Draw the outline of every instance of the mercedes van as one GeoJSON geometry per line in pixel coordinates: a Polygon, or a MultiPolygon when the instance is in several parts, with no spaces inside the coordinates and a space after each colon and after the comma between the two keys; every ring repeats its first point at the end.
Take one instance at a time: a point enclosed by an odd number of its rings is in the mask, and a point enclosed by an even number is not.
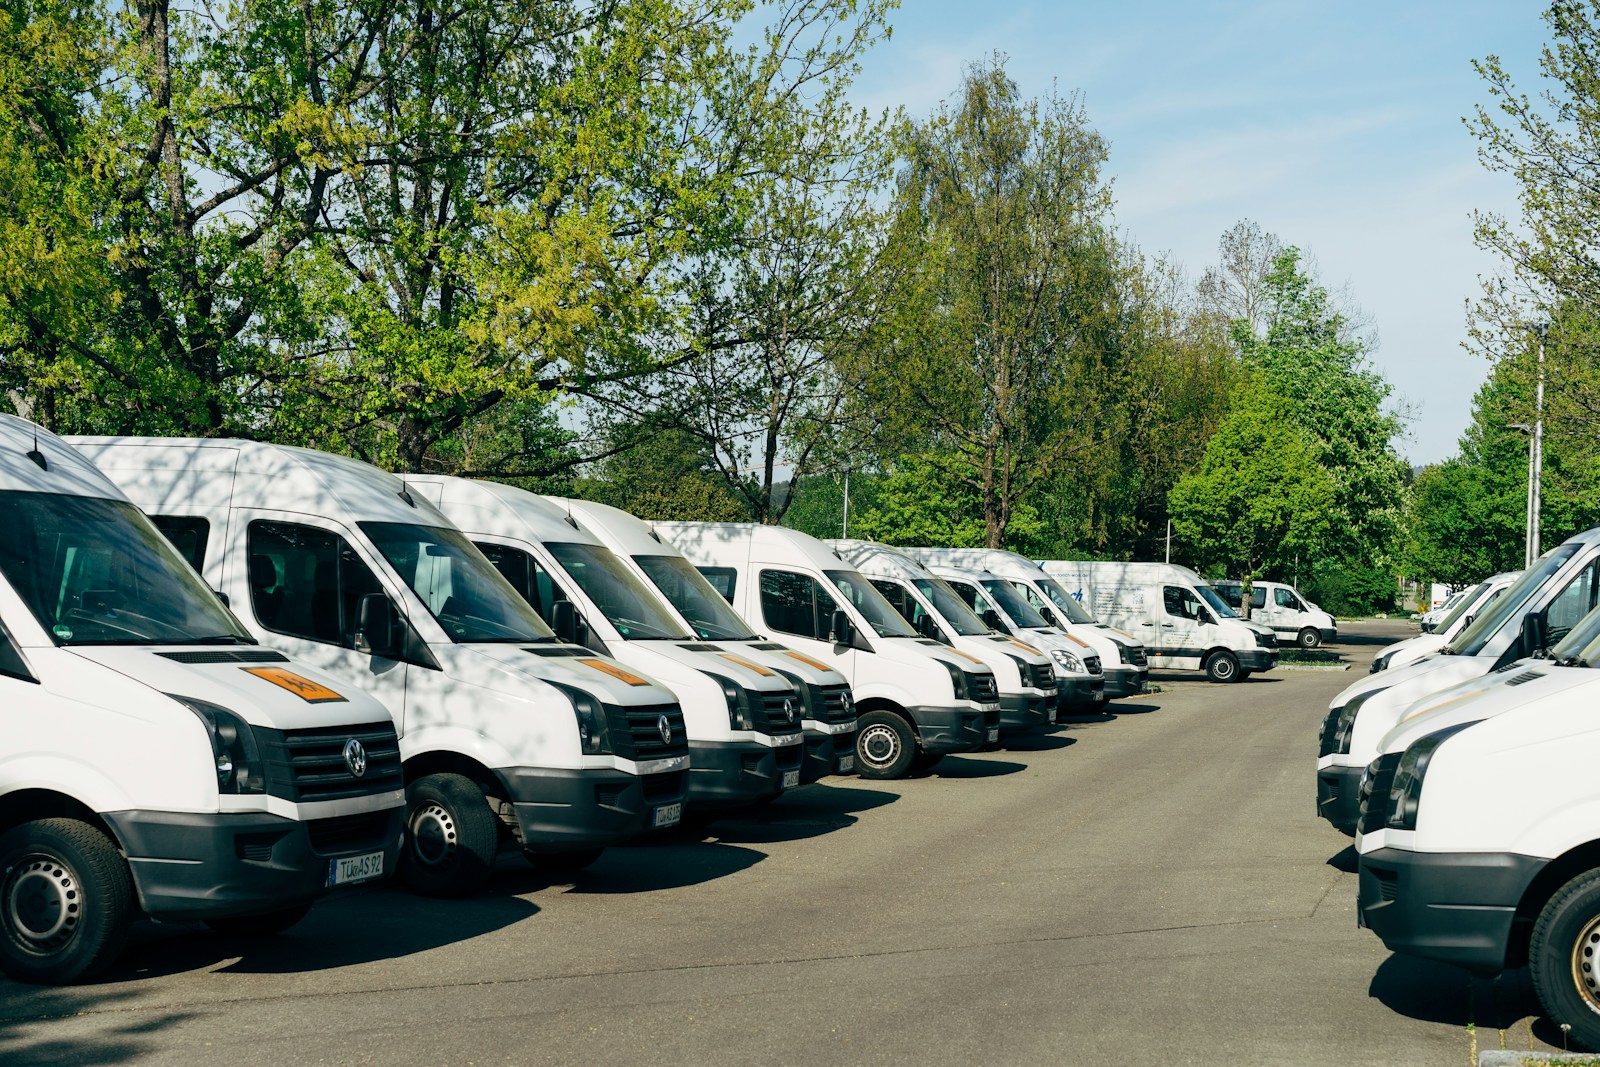
{"type": "Polygon", "coordinates": [[[563,508],[587,530],[595,534],[694,635],[698,641],[715,643],[724,655],[782,675],[796,688],[801,709],[805,752],[798,783],[807,784],[828,775],[855,773],[856,714],[848,683],[842,674],[823,662],[753,633],[750,627],[711,586],[687,558],[640,519],[620,509],[588,501],[547,498],[563,508]]]}
{"type": "Polygon", "coordinates": [[[1369,674],[1405,666],[1441,650],[1470,625],[1477,615],[1509,588],[1522,571],[1501,572],[1463,591],[1464,595],[1431,632],[1423,633],[1385,647],[1376,654],[1369,667],[1369,674]]]}
{"type": "Polygon", "coordinates": [[[752,626],[838,669],[850,682],[858,711],[857,772],[868,778],[897,778],[932,767],[947,753],[975,751],[999,740],[1000,703],[994,674],[984,663],[916,633],[861,573],[821,542],[799,531],[767,525],[727,523],[654,522],[653,529],[683,552],[752,626]]]}
{"type": "MultiPolygon", "coordinates": [[[[1307,600],[1293,586],[1278,582],[1257,580],[1252,582],[1250,621],[1270,627],[1278,636],[1281,643],[1286,640],[1306,649],[1312,649],[1337,639],[1337,623],[1333,616],[1307,600]]],[[[1242,611],[1242,582],[1237,580],[1219,580],[1209,583],[1236,612],[1242,611]]]]}
{"type": "Polygon", "coordinates": [[[377,697],[399,732],[408,808],[399,874],[412,890],[428,896],[456,896],[484,886],[500,851],[519,851],[536,865],[562,876],[592,863],[604,847],[679,821],[689,758],[681,712],[670,691],[604,656],[560,642],[496,570],[424,495],[394,475],[348,457],[245,440],[78,439],[78,446],[142,507],[217,589],[238,606],[253,636],[377,697]]]}
{"type": "Polygon", "coordinates": [[[0,970],[16,980],[56,984],[90,977],[116,959],[136,918],[204,923],[221,932],[246,935],[274,933],[297,922],[322,893],[391,874],[398,854],[403,798],[396,731],[385,710],[361,690],[258,643],[124,494],[56,436],[18,418],[0,414],[0,703],[9,711],[0,737],[0,970]]]}
{"type": "Polygon", "coordinates": [[[625,670],[657,678],[679,698],[688,739],[690,767],[685,804],[699,819],[721,811],[763,803],[799,785],[803,757],[802,710],[796,688],[781,675],[696,636],[567,505],[509,485],[430,475],[410,482],[460,525],[528,604],[567,640],[615,658],[625,670]]]}
{"type": "Polygon", "coordinates": [[[1002,735],[1030,730],[1054,722],[1057,706],[1057,688],[1050,658],[1032,645],[992,629],[941,579],[920,562],[898,550],[873,542],[854,540],[830,540],[825,542],[842,558],[856,567],[918,633],[980,660],[993,671],[1000,691],[1000,726],[1002,735]]]}
{"type": "Polygon", "coordinates": [[[1148,646],[1151,666],[1168,669],[1203,670],[1212,682],[1236,682],[1277,666],[1279,641],[1271,628],[1243,620],[1205,581],[1189,568],[1163,563],[1106,561],[1041,561],[1042,569],[1059,580],[1071,598],[1086,604],[1096,616],[1141,638],[1148,646]]]}

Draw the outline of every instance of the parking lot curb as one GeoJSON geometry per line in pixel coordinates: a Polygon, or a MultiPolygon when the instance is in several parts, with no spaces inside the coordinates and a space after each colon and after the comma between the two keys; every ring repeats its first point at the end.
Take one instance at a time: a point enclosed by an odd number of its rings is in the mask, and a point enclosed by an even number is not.
{"type": "Polygon", "coordinates": [[[1532,1051],[1486,1050],[1478,1053],[1478,1067],[1535,1067],[1546,1064],[1595,1064],[1598,1058],[1593,1054],[1575,1053],[1551,1053],[1532,1051]]]}

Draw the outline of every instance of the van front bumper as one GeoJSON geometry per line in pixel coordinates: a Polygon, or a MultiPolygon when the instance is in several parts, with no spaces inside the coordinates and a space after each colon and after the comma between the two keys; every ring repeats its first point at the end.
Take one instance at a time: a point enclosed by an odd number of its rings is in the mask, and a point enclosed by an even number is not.
{"type": "Polygon", "coordinates": [[[1358,925],[1374,931],[1391,951],[1447,962],[1487,976],[1499,973],[1508,965],[1507,953],[1517,906],[1533,879],[1549,861],[1517,854],[1493,853],[1422,853],[1382,847],[1359,858],[1358,925]]]}
{"type": "Polygon", "coordinates": [[[394,873],[399,853],[404,817],[403,805],[371,812],[300,821],[261,812],[192,813],[129,810],[102,815],[126,853],[141,908],[151,919],[190,921],[248,916],[280,911],[307,903],[328,892],[331,867],[336,860],[382,851],[384,878],[394,873]]]}
{"type": "Polygon", "coordinates": [[[1148,667],[1128,667],[1107,668],[1103,671],[1105,697],[1112,699],[1143,694],[1147,691],[1148,667]]]}
{"type": "Polygon", "coordinates": [[[918,732],[920,750],[928,754],[938,754],[977,751],[997,739],[1000,722],[999,705],[993,705],[994,710],[982,711],[969,707],[914,706],[907,709],[918,732]]]}
{"type": "Polygon", "coordinates": [[[1056,696],[1032,696],[1024,694],[1002,694],[1000,698],[999,726],[1003,733],[1027,731],[1053,722],[1056,696]]]}
{"type": "Polygon", "coordinates": [[[1105,687],[1106,683],[1104,675],[1058,674],[1057,710],[1061,711],[1099,705],[1106,700],[1105,687]]]}
{"type": "Polygon", "coordinates": [[[683,804],[688,771],[680,770],[641,775],[614,769],[502,768],[496,772],[505,784],[524,848],[533,852],[558,853],[620,843],[657,827],[657,812],[665,808],[666,825],[674,825],[678,819],[671,817],[671,806],[683,804]]]}
{"type": "Polygon", "coordinates": [[[855,774],[855,758],[856,728],[852,726],[846,732],[829,734],[807,729],[804,734],[804,756],[800,771],[800,784],[808,784],[830,775],[855,774]]]}
{"type": "Polygon", "coordinates": [[[795,744],[776,747],[744,741],[698,741],[690,739],[690,764],[685,802],[687,808],[700,810],[733,808],[751,805],[778,795],[783,791],[785,775],[793,774],[792,783],[798,784],[804,753],[804,744],[795,744]]]}
{"type": "Polygon", "coordinates": [[[1330,766],[1317,770],[1317,806],[1318,814],[1343,833],[1354,836],[1360,817],[1360,790],[1363,768],[1346,766],[1330,766]]]}
{"type": "Polygon", "coordinates": [[[1338,634],[1336,627],[1318,628],[1319,635],[1323,644],[1336,642],[1338,634]]]}
{"type": "Polygon", "coordinates": [[[1277,665],[1279,656],[1278,650],[1261,648],[1235,652],[1242,669],[1254,672],[1261,672],[1273,669],[1277,665]]]}

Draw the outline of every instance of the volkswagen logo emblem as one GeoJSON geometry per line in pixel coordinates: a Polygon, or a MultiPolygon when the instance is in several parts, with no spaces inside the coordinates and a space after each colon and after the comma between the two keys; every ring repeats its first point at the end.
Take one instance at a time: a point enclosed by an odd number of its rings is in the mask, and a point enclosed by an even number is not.
{"type": "Polygon", "coordinates": [[[367,755],[363,746],[356,738],[349,738],[343,749],[343,757],[346,765],[352,775],[357,778],[363,777],[367,769],[367,755]]]}
{"type": "Polygon", "coordinates": [[[670,744],[672,740],[673,734],[671,722],[667,716],[663,714],[658,719],[658,729],[661,739],[664,744],[670,744]]]}
{"type": "Polygon", "coordinates": [[[794,722],[794,707],[791,699],[785,698],[783,705],[784,718],[786,722],[794,722]]]}

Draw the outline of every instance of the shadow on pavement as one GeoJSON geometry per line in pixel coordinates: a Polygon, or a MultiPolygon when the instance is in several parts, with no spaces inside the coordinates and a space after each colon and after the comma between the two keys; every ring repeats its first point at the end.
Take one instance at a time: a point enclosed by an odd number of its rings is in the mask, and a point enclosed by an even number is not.
{"type": "Polygon", "coordinates": [[[1352,844],[1337,853],[1326,861],[1327,865],[1344,873],[1358,873],[1358,854],[1352,844]]]}
{"type": "Polygon", "coordinates": [[[956,780],[992,778],[1017,773],[1028,769],[1026,764],[994,759],[977,759],[963,756],[947,755],[925,777],[956,780]]]}
{"type": "Polygon", "coordinates": [[[1341,630],[1337,641],[1325,647],[1332,652],[1353,646],[1380,647],[1395,643],[1410,636],[1415,636],[1422,631],[1413,624],[1408,633],[1367,634],[1341,630]]]}
{"type": "MultiPolygon", "coordinates": [[[[571,886],[569,893],[595,895],[647,893],[702,884],[749,869],[767,858],[767,854],[755,849],[680,835],[664,835],[651,839],[649,844],[612,846],[590,867],[566,880],[571,886]]],[[[530,870],[531,882],[528,891],[545,885],[565,883],[551,881],[530,870]]],[[[700,833],[717,839],[724,830],[718,822],[700,833]]]]}
{"type": "MultiPolygon", "coordinates": [[[[1476,976],[1452,965],[1395,954],[1383,962],[1375,973],[1368,993],[1396,1013],[1418,1020],[1481,1029],[1506,1029],[1525,1017],[1541,1013],[1525,969],[1490,979],[1476,976]]],[[[1559,1031],[1555,1037],[1559,1048],[1559,1031]]]]}
{"type": "Polygon", "coordinates": [[[1114,715],[1147,714],[1161,710],[1160,705],[1148,703],[1126,703],[1119,701],[1114,705],[1115,709],[1114,715]]]}
{"type": "Polygon", "coordinates": [[[1044,752],[1064,749],[1077,743],[1077,738],[1060,733],[1036,731],[1002,738],[1001,746],[1003,750],[1014,752],[1044,752]]]}
{"type": "MultiPolygon", "coordinates": [[[[1081,714],[1058,714],[1055,720],[1056,725],[1061,726],[1105,723],[1115,721],[1118,715],[1107,712],[1090,712],[1081,714]]],[[[1153,710],[1152,707],[1144,710],[1153,710]]]]}
{"type": "Polygon", "coordinates": [[[768,805],[724,815],[709,826],[704,835],[723,843],[759,844],[808,839],[849,827],[859,821],[855,813],[882,807],[899,799],[898,793],[817,783],[788,792],[768,805]]]}
{"type": "Polygon", "coordinates": [[[76,1040],[53,1036],[52,1020],[94,1012],[117,1012],[130,1007],[135,993],[90,985],[61,988],[38,987],[0,979],[0,1062],[9,1067],[71,1064],[88,1066],[129,1062],[156,1050],[156,1046],[145,1038],[195,1017],[196,1013],[178,1010],[154,1011],[140,1015],[137,1023],[121,1022],[112,1029],[76,1040]]]}

